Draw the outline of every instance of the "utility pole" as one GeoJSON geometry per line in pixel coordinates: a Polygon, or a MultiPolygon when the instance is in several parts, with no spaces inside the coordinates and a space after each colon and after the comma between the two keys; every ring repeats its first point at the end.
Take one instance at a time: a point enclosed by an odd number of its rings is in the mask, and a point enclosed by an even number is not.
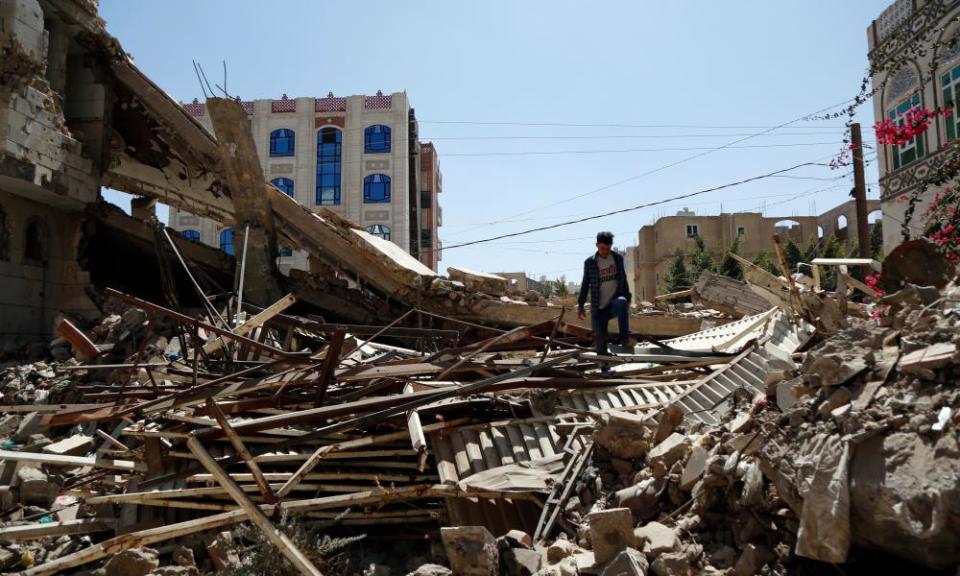
{"type": "Polygon", "coordinates": [[[867,213],[866,189],[864,173],[863,152],[861,130],[860,123],[854,123],[851,128],[852,152],[855,189],[854,188],[856,208],[859,254],[861,258],[870,258],[869,234],[868,230],[867,213]]]}

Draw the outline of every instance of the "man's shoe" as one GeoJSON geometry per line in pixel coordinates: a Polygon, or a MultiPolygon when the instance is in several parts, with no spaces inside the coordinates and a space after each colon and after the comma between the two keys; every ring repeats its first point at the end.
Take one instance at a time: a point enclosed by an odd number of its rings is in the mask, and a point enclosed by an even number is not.
{"type": "Polygon", "coordinates": [[[631,350],[632,350],[637,346],[638,342],[637,340],[631,337],[628,337],[622,344],[622,346],[631,350]]]}

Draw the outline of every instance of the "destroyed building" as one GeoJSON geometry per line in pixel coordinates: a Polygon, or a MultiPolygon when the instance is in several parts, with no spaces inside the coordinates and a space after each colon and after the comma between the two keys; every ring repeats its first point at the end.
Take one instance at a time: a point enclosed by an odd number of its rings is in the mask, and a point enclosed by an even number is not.
{"type": "Polygon", "coordinates": [[[445,279],[394,244],[329,210],[307,208],[268,182],[241,102],[213,97],[204,103],[216,137],[135,67],[96,17],[96,4],[79,0],[0,0],[0,97],[5,115],[2,195],[12,274],[23,283],[7,307],[15,313],[40,291],[38,312],[4,331],[43,337],[0,368],[0,572],[31,576],[67,573],[118,576],[281,574],[599,576],[906,573],[952,576],[960,562],[960,393],[960,295],[956,266],[925,239],[901,245],[881,263],[868,259],[815,259],[809,278],[790,275],[778,235],[768,244],[782,265],[780,277],[741,259],[746,283],[705,273],[691,290],[696,314],[658,311],[631,316],[631,329],[645,343],[621,355],[597,356],[589,331],[565,309],[511,299],[504,278],[455,268],[445,279]],[[148,221],[157,200],[244,231],[236,258],[148,221]],[[100,184],[138,195],[131,218],[96,201],[100,184]],[[276,254],[280,244],[309,253],[309,270],[278,274],[276,254]],[[875,290],[851,273],[856,265],[881,274],[875,290]],[[65,87],[47,76],[65,57],[65,87]],[[820,286],[827,271],[836,277],[836,291],[820,286]]]}

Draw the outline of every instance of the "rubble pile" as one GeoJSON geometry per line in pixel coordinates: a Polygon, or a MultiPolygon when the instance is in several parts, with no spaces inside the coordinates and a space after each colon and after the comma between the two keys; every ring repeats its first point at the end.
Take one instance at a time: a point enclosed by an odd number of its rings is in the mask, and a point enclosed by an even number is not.
{"type": "Polygon", "coordinates": [[[794,310],[775,308],[694,333],[604,357],[593,352],[588,332],[555,319],[506,331],[414,310],[385,326],[342,325],[288,313],[293,295],[230,323],[214,307],[191,315],[112,290],[101,322],[83,332],[64,318],[48,347],[29,351],[40,360],[3,367],[0,436],[0,571],[35,576],[82,570],[125,576],[207,574],[370,574],[647,575],[831,573],[835,564],[851,574],[866,573],[881,559],[918,573],[948,573],[958,562],[958,445],[960,289],[954,283],[941,290],[906,284],[880,301],[880,319],[844,318],[845,329],[819,333],[794,310]]]}

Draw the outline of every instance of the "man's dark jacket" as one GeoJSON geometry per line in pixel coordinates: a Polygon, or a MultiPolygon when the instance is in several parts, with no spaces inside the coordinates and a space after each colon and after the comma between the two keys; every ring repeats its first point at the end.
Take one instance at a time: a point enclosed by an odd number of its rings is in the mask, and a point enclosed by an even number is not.
{"type": "MultiPolygon", "coordinates": [[[[584,270],[578,300],[578,306],[583,309],[589,291],[592,310],[598,310],[600,299],[600,285],[599,276],[598,257],[596,253],[584,261],[584,270]]],[[[613,297],[615,299],[622,296],[626,298],[628,303],[631,301],[631,295],[627,281],[623,256],[611,250],[610,254],[614,260],[617,270],[617,290],[613,297]]]]}

